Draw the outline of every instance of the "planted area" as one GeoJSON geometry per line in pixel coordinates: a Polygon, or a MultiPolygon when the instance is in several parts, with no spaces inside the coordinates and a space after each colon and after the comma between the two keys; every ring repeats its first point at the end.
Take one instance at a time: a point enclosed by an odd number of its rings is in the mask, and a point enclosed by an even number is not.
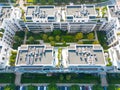
{"type": "Polygon", "coordinates": [[[107,80],[109,84],[120,84],[120,74],[118,73],[108,73],[107,76],[107,80]]]}
{"type": "Polygon", "coordinates": [[[4,90],[15,90],[15,85],[13,84],[9,84],[11,85],[6,85],[4,88],[4,90]]]}
{"type": "Polygon", "coordinates": [[[11,51],[11,57],[10,55],[9,65],[11,66],[15,66],[16,57],[17,53],[17,51],[11,51]]]}
{"type": "Polygon", "coordinates": [[[98,40],[100,44],[101,44],[104,49],[108,49],[109,48],[107,44],[107,40],[106,35],[104,31],[97,31],[98,40]]]}
{"type": "Polygon", "coordinates": [[[66,32],[67,31],[57,30],[52,31],[54,32],[42,33],[43,32],[39,33],[27,32],[27,44],[38,44],[40,40],[42,40],[47,43],[49,43],[53,46],[69,46],[69,45],[65,43],[78,42],[80,39],[82,41],[84,39],[88,39],[82,42],[84,44],[92,44],[94,41],[95,37],[94,32],[88,33],[89,34],[84,34],[80,32],[81,33],[75,33],[71,34],[66,32]],[[56,44],[59,43],[61,44],[56,44]]]}
{"type": "Polygon", "coordinates": [[[35,74],[28,73],[24,73],[23,75],[22,73],[21,83],[96,83],[94,84],[99,83],[100,83],[100,78],[97,76],[89,74],[82,74],[84,73],[78,74],[72,73],[62,74],[60,73],[54,74],[51,76],[46,76],[46,74],[41,74],[33,73],[35,74]]]}
{"type": "Polygon", "coordinates": [[[23,44],[24,37],[25,33],[24,31],[19,31],[18,33],[17,31],[14,37],[13,49],[17,49],[19,45],[20,46],[22,44],[23,44]]]}
{"type": "Polygon", "coordinates": [[[13,73],[0,73],[0,83],[14,83],[15,79],[15,74],[13,73]]]}
{"type": "Polygon", "coordinates": [[[40,4],[44,5],[47,4],[51,4],[49,5],[53,4],[57,5],[66,4],[72,3],[77,4],[83,4],[88,3],[86,4],[95,3],[104,2],[108,0],[26,0],[27,2],[27,3],[40,4]]]}
{"type": "MultiPolygon", "coordinates": [[[[0,3],[8,3],[8,0],[0,0],[0,3]]],[[[15,0],[11,0],[12,3],[15,3],[17,1],[15,0]]]]}

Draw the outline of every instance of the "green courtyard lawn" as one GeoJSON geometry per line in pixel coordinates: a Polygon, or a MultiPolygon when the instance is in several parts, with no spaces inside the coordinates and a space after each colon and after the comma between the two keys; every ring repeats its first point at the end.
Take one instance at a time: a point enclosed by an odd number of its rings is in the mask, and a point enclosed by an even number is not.
{"type": "Polygon", "coordinates": [[[13,84],[15,80],[15,74],[13,73],[0,73],[0,83],[12,83],[13,84]]]}
{"type": "Polygon", "coordinates": [[[100,83],[100,78],[97,76],[92,75],[88,74],[78,74],[72,73],[70,74],[71,73],[67,74],[69,73],[65,74],[57,73],[59,74],[54,74],[51,76],[46,76],[46,74],[42,74],[32,73],[24,73],[23,75],[22,73],[21,83],[96,83],[94,84],[99,83],[100,83]]]}
{"type": "Polygon", "coordinates": [[[108,73],[107,76],[107,80],[109,84],[120,84],[120,74],[118,73],[113,73],[115,74],[111,73],[108,73]]]}

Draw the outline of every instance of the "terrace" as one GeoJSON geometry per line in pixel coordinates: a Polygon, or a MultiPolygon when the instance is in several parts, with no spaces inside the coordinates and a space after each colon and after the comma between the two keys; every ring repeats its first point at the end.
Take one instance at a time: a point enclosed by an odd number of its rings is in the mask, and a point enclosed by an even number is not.
{"type": "Polygon", "coordinates": [[[101,46],[99,45],[77,45],[73,47],[73,46],[68,47],[68,61],[67,62],[69,66],[84,65],[105,65],[104,58],[103,50],[101,46]]]}
{"type": "Polygon", "coordinates": [[[11,7],[7,6],[3,6],[5,7],[0,7],[0,25],[1,25],[5,17],[6,18],[10,18],[12,11],[11,7]]]}
{"type": "Polygon", "coordinates": [[[31,66],[32,65],[37,65],[35,66],[39,65],[46,66],[51,66],[53,62],[53,60],[52,47],[48,46],[40,45],[32,45],[26,46],[22,45],[24,46],[19,47],[18,56],[17,57],[16,64],[17,66],[22,65],[22,66],[27,65],[31,66]]]}

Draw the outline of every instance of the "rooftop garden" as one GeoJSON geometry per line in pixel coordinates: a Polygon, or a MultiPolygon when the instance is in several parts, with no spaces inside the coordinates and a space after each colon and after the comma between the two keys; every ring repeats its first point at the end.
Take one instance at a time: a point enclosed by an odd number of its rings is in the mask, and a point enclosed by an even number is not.
{"type": "Polygon", "coordinates": [[[81,74],[70,73],[62,74],[60,73],[54,74],[51,76],[46,76],[46,74],[42,74],[34,73],[33,74],[29,73],[24,73],[23,75],[22,73],[21,83],[92,83],[97,84],[95,83],[100,83],[100,78],[97,76],[96,76],[89,74],[85,74],[81,73],[81,74]]]}

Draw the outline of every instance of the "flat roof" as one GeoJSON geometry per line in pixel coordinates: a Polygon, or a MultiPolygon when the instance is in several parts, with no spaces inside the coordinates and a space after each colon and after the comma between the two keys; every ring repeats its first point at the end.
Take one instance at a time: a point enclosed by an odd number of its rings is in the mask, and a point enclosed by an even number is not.
{"type": "Polygon", "coordinates": [[[72,46],[68,47],[68,64],[69,66],[74,65],[104,65],[105,64],[104,60],[104,56],[102,47],[99,45],[79,45],[70,47],[72,46]]]}
{"type": "Polygon", "coordinates": [[[95,10],[94,5],[70,5],[66,6],[66,11],[67,15],[74,15],[72,16],[77,15],[78,15],[82,18],[87,18],[89,14],[90,15],[96,15],[96,14],[95,10]]]}
{"type": "Polygon", "coordinates": [[[11,7],[9,6],[0,6],[0,25],[1,25],[5,17],[6,18],[10,18],[12,11],[11,7]]]}
{"type": "Polygon", "coordinates": [[[34,14],[38,14],[41,15],[39,14],[44,13],[49,16],[50,15],[54,15],[55,14],[54,7],[55,6],[28,6],[27,9],[26,15],[28,16],[32,16],[33,18],[34,14]]]}
{"type": "Polygon", "coordinates": [[[108,6],[110,15],[113,17],[118,17],[119,22],[120,20],[120,10],[118,9],[116,10],[115,6],[111,5],[113,6],[108,6]]]}
{"type": "Polygon", "coordinates": [[[52,47],[43,45],[24,45],[20,47],[18,51],[18,54],[16,60],[16,65],[19,65],[17,66],[22,65],[29,65],[27,66],[32,65],[44,65],[42,66],[48,65],[52,65],[53,59],[52,51],[52,47]]]}

